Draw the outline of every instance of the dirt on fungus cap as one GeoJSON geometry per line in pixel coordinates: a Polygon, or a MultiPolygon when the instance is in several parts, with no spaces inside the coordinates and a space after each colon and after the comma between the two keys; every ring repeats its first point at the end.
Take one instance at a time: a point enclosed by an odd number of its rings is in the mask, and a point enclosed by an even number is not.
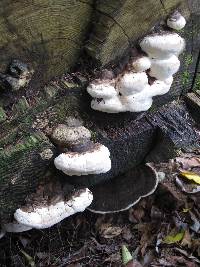
{"type": "Polygon", "coordinates": [[[158,183],[158,179],[156,171],[148,164],[134,168],[125,174],[119,176],[102,184],[100,184],[90,188],[90,189],[93,194],[93,201],[88,210],[97,213],[105,214],[106,213],[112,213],[127,210],[138,202],[142,197],[146,197],[154,192],[156,188],[158,183]]]}

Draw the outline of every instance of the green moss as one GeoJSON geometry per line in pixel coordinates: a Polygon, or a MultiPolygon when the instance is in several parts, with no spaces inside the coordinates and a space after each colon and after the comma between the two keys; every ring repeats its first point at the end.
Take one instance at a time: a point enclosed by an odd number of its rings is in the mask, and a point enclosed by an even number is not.
{"type": "Polygon", "coordinates": [[[90,131],[91,133],[91,139],[95,142],[97,139],[97,133],[94,131],[90,131]]]}
{"type": "Polygon", "coordinates": [[[26,149],[30,150],[30,148],[34,147],[40,144],[41,142],[42,141],[46,139],[43,134],[34,134],[36,135],[31,135],[25,138],[24,139],[23,141],[10,148],[9,147],[4,150],[0,151],[0,157],[11,156],[16,153],[23,152],[24,153],[26,149]]]}
{"type": "Polygon", "coordinates": [[[195,90],[200,90],[200,74],[197,74],[194,85],[194,90],[197,91],[195,90]]]}
{"type": "Polygon", "coordinates": [[[186,86],[189,82],[189,79],[190,75],[188,71],[187,70],[183,72],[182,75],[182,85],[186,86]]]}
{"type": "Polygon", "coordinates": [[[0,107],[0,122],[2,122],[6,120],[6,115],[2,107],[0,107]]]}
{"type": "Polygon", "coordinates": [[[193,56],[191,54],[187,54],[189,55],[186,55],[184,59],[184,63],[185,67],[189,67],[193,62],[193,56]]]}
{"type": "Polygon", "coordinates": [[[23,95],[23,97],[19,99],[17,103],[15,105],[13,109],[14,111],[15,112],[20,114],[25,112],[29,109],[29,105],[25,97],[23,95]]]}

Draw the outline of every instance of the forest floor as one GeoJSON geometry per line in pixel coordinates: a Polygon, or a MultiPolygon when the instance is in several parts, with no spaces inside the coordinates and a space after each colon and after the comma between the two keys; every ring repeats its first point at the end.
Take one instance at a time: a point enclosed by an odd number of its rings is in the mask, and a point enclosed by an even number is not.
{"type": "Polygon", "coordinates": [[[159,164],[154,166],[156,169],[160,178],[159,186],[154,194],[141,200],[137,205],[125,212],[106,215],[101,215],[93,214],[88,211],[71,217],[51,228],[44,230],[34,230],[18,234],[7,234],[0,241],[0,266],[23,266],[80,267],[84,266],[95,267],[112,266],[117,267],[122,265],[121,249],[124,244],[141,265],[134,261],[132,267],[146,266],[170,266],[174,267],[181,266],[195,267],[200,265],[200,150],[193,153],[184,154],[166,163],[159,164]]]}

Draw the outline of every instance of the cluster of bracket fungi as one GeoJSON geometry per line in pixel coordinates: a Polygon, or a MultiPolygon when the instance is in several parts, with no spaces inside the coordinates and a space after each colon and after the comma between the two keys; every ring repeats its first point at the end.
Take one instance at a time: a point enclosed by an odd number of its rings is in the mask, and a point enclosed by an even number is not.
{"type": "MultiPolygon", "coordinates": [[[[91,104],[92,109],[110,113],[115,113],[128,111],[133,112],[138,112],[148,110],[152,104],[152,98],[157,95],[161,95],[168,92],[173,81],[173,75],[178,71],[180,64],[178,57],[185,47],[185,41],[177,33],[170,31],[154,33],[143,38],[139,44],[142,51],[139,56],[130,62],[127,70],[115,78],[99,79],[93,80],[87,88],[88,93],[93,97],[91,104]],[[153,82],[149,82],[150,77],[154,77],[153,82]]],[[[59,125],[52,131],[51,136],[52,141],[57,147],[60,153],[54,160],[54,166],[68,176],[77,176],[107,173],[111,168],[111,162],[109,149],[102,144],[91,141],[91,134],[89,130],[82,126],[77,120],[73,120],[66,125],[59,125]]],[[[59,222],[65,218],[78,212],[84,211],[93,202],[93,194],[87,187],[72,194],[69,200],[62,197],[55,202],[49,203],[45,205],[27,205],[16,210],[14,217],[15,221],[2,225],[2,232],[0,238],[7,232],[21,232],[29,230],[33,228],[40,229],[47,228],[59,222]]],[[[183,16],[178,12],[176,12],[168,18],[167,23],[168,27],[177,30],[184,28],[186,22],[183,16]]],[[[139,196],[134,203],[127,203],[119,209],[114,211],[124,210],[135,204],[140,198],[154,192],[156,188],[158,180],[156,176],[154,188],[152,188],[142,196],[139,196]]],[[[98,210],[90,209],[95,212],[98,210]]],[[[23,84],[24,80],[22,79],[21,83],[23,84]]],[[[146,165],[147,171],[149,167],[146,165]]],[[[3,78],[8,79],[8,77],[3,78]]]]}
{"type": "MultiPolygon", "coordinates": [[[[161,32],[148,35],[143,38],[139,43],[141,51],[138,51],[138,56],[133,58],[128,64],[126,70],[121,73],[116,77],[97,79],[93,80],[89,85],[87,89],[88,93],[94,98],[91,102],[91,109],[109,113],[116,113],[129,111],[130,112],[139,112],[148,110],[151,106],[153,101],[153,97],[165,94],[169,91],[173,81],[173,75],[178,71],[180,64],[178,57],[185,47],[185,41],[178,33],[170,31],[161,31],[161,32]]],[[[178,30],[182,29],[185,25],[186,22],[184,17],[179,12],[175,12],[172,16],[168,18],[167,23],[168,27],[178,30]]]]}

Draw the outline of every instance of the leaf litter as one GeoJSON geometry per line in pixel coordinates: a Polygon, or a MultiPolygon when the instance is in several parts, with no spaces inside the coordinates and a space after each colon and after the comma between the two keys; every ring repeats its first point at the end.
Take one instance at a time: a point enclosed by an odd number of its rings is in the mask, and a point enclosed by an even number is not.
{"type": "Polygon", "coordinates": [[[181,266],[195,267],[200,265],[200,196],[199,187],[200,163],[200,153],[188,153],[180,156],[165,163],[153,164],[161,178],[156,192],[152,195],[143,199],[132,208],[127,211],[114,214],[101,215],[93,214],[88,211],[69,218],[51,228],[43,230],[33,230],[18,234],[7,234],[0,241],[0,257],[2,266],[34,266],[82,267],[86,266],[93,267],[120,267],[124,266],[128,267],[181,266]],[[129,256],[122,256],[122,248],[129,251],[129,256]],[[130,260],[123,263],[124,257],[130,260]]]}

